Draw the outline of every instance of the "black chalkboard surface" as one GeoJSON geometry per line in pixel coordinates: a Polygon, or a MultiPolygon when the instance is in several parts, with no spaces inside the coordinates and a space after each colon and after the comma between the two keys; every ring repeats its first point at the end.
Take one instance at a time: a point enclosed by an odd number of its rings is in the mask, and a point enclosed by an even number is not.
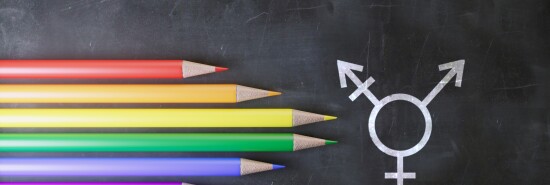
{"type": "MultiPolygon", "coordinates": [[[[403,172],[414,172],[417,178],[403,180],[406,185],[423,184],[520,184],[539,185],[550,184],[549,72],[550,44],[550,1],[523,0],[475,1],[368,0],[256,1],[122,1],[113,0],[91,1],[0,1],[0,59],[184,59],[231,68],[227,72],[180,80],[0,80],[2,83],[233,83],[284,92],[282,96],[235,104],[192,105],[172,104],[2,104],[2,108],[57,107],[100,107],[111,108],[134,107],[161,108],[192,107],[245,108],[291,108],[339,116],[338,121],[284,129],[65,129],[4,129],[0,132],[286,132],[291,132],[339,141],[338,145],[288,153],[0,153],[0,157],[241,157],[287,165],[287,169],[240,177],[79,177],[0,177],[0,181],[182,181],[198,184],[251,184],[255,185],[286,184],[347,184],[397,184],[396,179],[385,179],[385,173],[397,171],[397,159],[378,150],[369,133],[369,117],[375,105],[362,94],[353,102],[347,97],[358,88],[347,78],[347,88],[341,88],[337,64],[339,60],[363,66],[362,72],[353,71],[363,83],[369,76],[376,80],[367,89],[379,99],[397,93],[407,94],[420,100],[427,96],[449,71],[439,70],[438,65],[463,59],[465,63],[460,87],[456,87],[454,77],[427,106],[432,120],[431,136],[424,147],[413,155],[403,158],[403,172]]],[[[419,143],[426,129],[422,113],[415,105],[404,101],[394,101],[382,107],[375,120],[375,131],[381,143],[393,149],[405,150],[419,143]]]]}

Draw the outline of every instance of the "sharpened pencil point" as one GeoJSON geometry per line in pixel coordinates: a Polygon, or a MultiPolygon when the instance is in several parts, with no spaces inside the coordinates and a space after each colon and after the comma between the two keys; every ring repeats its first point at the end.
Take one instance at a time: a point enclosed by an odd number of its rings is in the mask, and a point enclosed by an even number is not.
{"type": "Polygon", "coordinates": [[[330,145],[339,143],[337,141],[327,140],[325,141],[325,145],[330,145]]]}
{"type": "Polygon", "coordinates": [[[282,165],[279,165],[273,164],[273,170],[276,170],[281,169],[286,167],[282,165]]]}
{"type": "Polygon", "coordinates": [[[283,168],[285,167],[283,166],[262,162],[245,159],[241,159],[241,166],[240,173],[241,175],[245,175],[255,173],[272,170],[283,168]]]}
{"type": "Polygon", "coordinates": [[[279,95],[280,93],[278,92],[270,91],[254,88],[238,85],[236,87],[236,102],[240,102],[267,97],[272,96],[279,95]]]}
{"type": "Polygon", "coordinates": [[[201,64],[184,60],[182,64],[182,72],[183,78],[187,78],[189,77],[201,75],[211,73],[217,72],[218,68],[218,67],[213,66],[209,65],[201,64]]]}
{"type": "Polygon", "coordinates": [[[228,70],[228,68],[220,67],[215,67],[215,72],[222,72],[228,70]]]}
{"type": "Polygon", "coordinates": [[[324,118],[325,121],[332,120],[338,119],[336,118],[338,117],[330,116],[329,116],[325,115],[324,118]]]}
{"type": "Polygon", "coordinates": [[[268,94],[268,96],[277,96],[283,94],[281,92],[269,91],[268,94]]]}
{"type": "Polygon", "coordinates": [[[333,144],[330,142],[335,142],[323,139],[306,136],[301,135],[297,134],[293,134],[293,151],[296,151],[310,148],[322,146],[329,144],[327,143],[333,144]]]}
{"type": "Polygon", "coordinates": [[[330,120],[337,118],[335,117],[318,114],[308,112],[297,110],[292,110],[293,120],[292,125],[294,126],[298,126],[312,123],[330,120]]]}

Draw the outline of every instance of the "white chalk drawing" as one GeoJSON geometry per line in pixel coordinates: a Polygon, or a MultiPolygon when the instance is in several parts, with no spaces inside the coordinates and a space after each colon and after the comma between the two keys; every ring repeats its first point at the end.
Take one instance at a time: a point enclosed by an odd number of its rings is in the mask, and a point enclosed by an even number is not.
{"type": "Polygon", "coordinates": [[[403,179],[416,179],[416,173],[412,172],[403,172],[403,158],[414,154],[421,150],[426,144],[430,137],[432,129],[432,119],[427,106],[433,99],[445,86],[456,75],[455,86],[460,88],[464,69],[465,60],[460,60],[439,65],[439,71],[450,70],[447,74],[424,99],[421,101],[417,98],[408,94],[402,94],[400,93],[387,96],[380,100],[367,88],[376,81],[370,76],[364,83],[355,75],[353,71],[357,71],[362,72],[363,66],[338,60],[337,63],[341,88],[346,88],[347,84],[346,77],[350,79],[358,88],[349,97],[351,101],[354,101],[363,94],[374,104],[374,107],[370,114],[368,122],[368,127],[370,136],[377,148],[386,154],[397,158],[397,172],[385,173],[385,179],[396,179],[398,185],[403,185],[403,179]],[[399,100],[409,102],[417,106],[422,113],[425,121],[425,128],[424,133],[420,141],[414,146],[405,150],[398,150],[392,149],[383,144],[377,135],[375,128],[375,124],[376,118],[380,110],[388,103],[399,100]]]}

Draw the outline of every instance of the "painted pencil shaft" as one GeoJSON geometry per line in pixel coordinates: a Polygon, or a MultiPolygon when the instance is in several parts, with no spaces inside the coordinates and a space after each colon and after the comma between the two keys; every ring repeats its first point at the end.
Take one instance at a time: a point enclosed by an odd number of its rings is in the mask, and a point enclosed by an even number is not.
{"type": "Polygon", "coordinates": [[[0,185],[191,185],[191,184],[179,182],[0,182],[0,185]]]}
{"type": "Polygon", "coordinates": [[[65,134],[52,133],[42,134],[19,134],[5,133],[0,135],[0,152],[167,152],[171,151],[186,152],[274,152],[293,151],[336,143],[331,141],[288,133],[263,133],[259,134],[253,133],[183,133],[179,134],[169,133],[158,134],[140,133],[124,134],[120,133],[94,134],[71,133],[65,134]]]}
{"type": "Polygon", "coordinates": [[[335,119],[335,117],[327,116],[288,109],[0,109],[0,127],[291,127],[321,121],[335,119]]]}
{"type": "Polygon", "coordinates": [[[237,176],[283,168],[284,166],[237,158],[0,158],[0,173],[4,176],[237,176]]]}
{"type": "Polygon", "coordinates": [[[99,79],[104,78],[183,78],[204,74],[222,71],[226,70],[226,68],[212,66],[181,60],[0,60],[0,78],[64,78],[68,79],[81,78],[95,78],[99,79]]]}
{"type": "Polygon", "coordinates": [[[232,103],[271,96],[280,94],[280,93],[231,84],[212,84],[196,85],[174,84],[165,85],[165,84],[156,85],[148,84],[131,85],[123,84],[108,84],[66,85],[62,84],[50,85],[18,84],[14,85],[10,84],[0,85],[0,103],[232,103]]]}

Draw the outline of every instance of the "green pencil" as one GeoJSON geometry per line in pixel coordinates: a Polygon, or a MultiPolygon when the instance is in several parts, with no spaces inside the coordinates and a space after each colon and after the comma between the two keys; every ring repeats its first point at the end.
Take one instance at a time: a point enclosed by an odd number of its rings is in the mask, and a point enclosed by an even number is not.
{"type": "Polygon", "coordinates": [[[279,152],[294,151],[337,143],[333,141],[321,139],[289,133],[177,133],[179,134],[171,133],[153,134],[147,133],[102,133],[98,134],[72,133],[19,134],[5,133],[0,135],[0,152],[173,152],[279,152]]]}

